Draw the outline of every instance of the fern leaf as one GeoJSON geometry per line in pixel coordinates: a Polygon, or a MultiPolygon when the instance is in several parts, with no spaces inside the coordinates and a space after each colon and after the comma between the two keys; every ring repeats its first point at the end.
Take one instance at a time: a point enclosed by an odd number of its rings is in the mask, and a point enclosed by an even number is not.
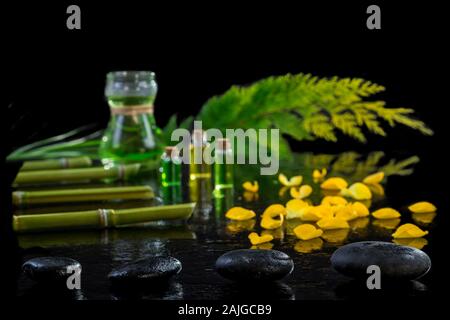
{"type": "Polygon", "coordinates": [[[382,86],[360,78],[319,78],[310,74],[301,74],[274,76],[266,78],[244,87],[234,86],[222,95],[213,97],[204,104],[197,118],[203,121],[204,128],[217,128],[223,130],[230,128],[266,128],[275,127],[280,129],[281,133],[298,140],[324,139],[330,141],[337,141],[336,130],[361,142],[366,141],[362,128],[366,128],[371,133],[386,137],[386,133],[382,126],[382,122],[386,121],[391,126],[398,124],[404,125],[428,135],[433,134],[432,130],[427,127],[424,122],[411,117],[413,110],[404,108],[385,108],[385,101],[371,101],[366,99],[386,89],[382,86]]]}

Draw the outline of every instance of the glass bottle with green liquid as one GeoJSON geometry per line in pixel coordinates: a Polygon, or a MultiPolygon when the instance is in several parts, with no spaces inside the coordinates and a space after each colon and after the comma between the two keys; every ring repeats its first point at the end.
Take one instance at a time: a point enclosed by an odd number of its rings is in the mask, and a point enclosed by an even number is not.
{"type": "Polygon", "coordinates": [[[169,204],[180,203],[182,200],[181,182],[182,176],[182,167],[181,160],[178,154],[178,150],[176,147],[168,146],[165,150],[161,157],[160,175],[161,191],[163,200],[165,204],[169,204]]]}
{"type": "Polygon", "coordinates": [[[214,197],[220,197],[225,192],[233,191],[234,185],[234,164],[233,157],[234,157],[229,139],[217,139],[216,143],[214,160],[214,197]]]}
{"type": "Polygon", "coordinates": [[[161,131],[156,125],[153,112],[154,108],[153,105],[157,92],[157,86],[154,73],[149,71],[119,71],[107,73],[105,93],[111,112],[111,117],[108,126],[104,133],[99,149],[99,154],[104,165],[112,165],[120,163],[140,163],[156,167],[163,149],[163,144],[161,140],[161,131]]]}
{"type": "Polygon", "coordinates": [[[190,148],[190,157],[189,174],[190,180],[205,179],[210,180],[212,176],[212,170],[211,161],[205,158],[210,153],[205,152],[209,146],[207,139],[206,132],[200,129],[194,129],[192,135],[192,142],[190,148]]]}

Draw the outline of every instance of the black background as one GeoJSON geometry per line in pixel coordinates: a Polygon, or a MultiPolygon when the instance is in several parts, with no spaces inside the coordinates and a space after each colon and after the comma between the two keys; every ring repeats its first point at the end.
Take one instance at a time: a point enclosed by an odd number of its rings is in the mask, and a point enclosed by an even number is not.
{"type": "MultiPolygon", "coordinates": [[[[322,142],[294,144],[294,149],[327,152],[342,150],[407,150],[422,157],[422,171],[417,173],[417,191],[442,200],[443,216],[449,207],[446,202],[448,191],[445,180],[448,175],[446,130],[448,101],[445,96],[448,81],[445,43],[448,36],[445,31],[445,11],[438,2],[414,3],[407,1],[378,2],[320,1],[278,1],[274,2],[252,1],[215,1],[210,3],[165,1],[161,3],[150,1],[74,1],[1,3],[2,45],[2,98],[1,113],[3,155],[18,146],[92,122],[106,123],[109,115],[103,92],[105,75],[108,71],[138,69],[155,71],[160,88],[155,105],[158,124],[163,126],[171,114],[178,113],[181,118],[195,114],[209,97],[223,92],[234,84],[247,84],[266,76],[302,72],[322,76],[361,77],[386,86],[388,91],[378,96],[388,102],[388,106],[414,108],[418,116],[436,132],[434,137],[425,137],[411,130],[399,127],[388,131],[389,139],[372,137],[363,145],[341,136],[339,145],[322,142]],[[366,9],[369,4],[379,4],[382,12],[382,30],[366,29],[366,9]],[[81,8],[82,30],[66,29],[66,9],[69,4],[78,4],[81,8]],[[11,102],[14,108],[6,110],[11,102]]],[[[434,239],[441,243],[443,254],[446,247],[443,223],[434,239]]]]}

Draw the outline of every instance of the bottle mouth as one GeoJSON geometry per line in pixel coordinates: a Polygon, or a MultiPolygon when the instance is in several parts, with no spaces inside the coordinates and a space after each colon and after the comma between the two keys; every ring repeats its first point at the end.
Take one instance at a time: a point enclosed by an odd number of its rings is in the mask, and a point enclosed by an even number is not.
{"type": "Polygon", "coordinates": [[[155,73],[151,71],[114,71],[107,74],[106,78],[105,95],[108,97],[112,96],[121,97],[130,97],[134,96],[139,97],[155,97],[157,92],[157,84],[155,80],[155,73]]]}
{"type": "Polygon", "coordinates": [[[154,80],[155,76],[155,73],[151,71],[112,71],[114,72],[109,72],[107,75],[107,80],[110,81],[117,82],[130,83],[134,83],[142,81],[150,81],[154,80]]]}

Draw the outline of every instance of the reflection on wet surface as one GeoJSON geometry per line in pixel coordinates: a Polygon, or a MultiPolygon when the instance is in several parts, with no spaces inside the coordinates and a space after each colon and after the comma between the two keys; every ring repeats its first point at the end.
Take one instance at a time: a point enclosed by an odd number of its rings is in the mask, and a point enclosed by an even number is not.
{"type": "MultiPolygon", "coordinates": [[[[19,244],[24,250],[24,260],[41,255],[66,256],[78,260],[83,266],[81,290],[72,292],[62,289],[49,288],[35,283],[21,275],[18,282],[18,295],[25,298],[33,297],[67,299],[235,299],[240,297],[266,300],[271,299],[339,299],[377,295],[368,291],[365,285],[345,278],[330,268],[329,258],[336,248],[346,243],[365,240],[393,241],[391,235],[398,225],[408,222],[417,223],[431,232],[427,239],[396,239],[396,243],[422,248],[426,253],[428,244],[432,239],[432,230],[437,219],[436,214],[406,214],[402,207],[410,203],[396,203],[396,195],[403,194],[413,180],[401,177],[395,179],[405,179],[405,188],[401,190],[389,189],[389,182],[374,188],[374,197],[369,204],[371,211],[383,206],[392,206],[403,210],[401,219],[376,220],[369,216],[349,221],[350,229],[326,230],[321,238],[304,241],[295,238],[292,230],[303,221],[297,219],[287,220],[281,228],[273,230],[261,230],[258,217],[268,205],[276,203],[285,204],[290,198],[289,190],[282,191],[276,176],[259,176],[259,168],[255,166],[241,166],[235,172],[236,180],[234,192],[227,191],[215,197],[211,197],[211,184],[200,181],[191,182],[192,190],[182,190],[185,200],[190,198],[199,202],[196,211],[189,222],[152,223],[147,225],[98,231],[92,230],[28,234],[18,235],[19,244]],[[281,282],[248,286],[223,279],[214,270],[215,260],[226,251],[252,247],[247,237],[251,231],[275,236],[272,242],[259,245],[254,248],[280,250],[291,256],[295,264],[294,272],[281,282]],[[155,285],[150,288],[113,288],[106,276],[111,269],[140,258],[168,254],[180,260],[183,266],[181,273],[166,284],[155,285]],[[257,218],[245,221],[227,221],[223,215],[232,205],[239,205],[257,212],[257,218]],[[246,193],[241,187],[243,182],[258,180],[260,187],[257,196],[246,193]]],[[[382,168],[390,175],[396,174],[407,175],[412,173],[410,165],[418,161],[413,157],[399,163],[388,159],[382,162],[383,153],[372,153],[365,157],[352,153],[337,155],[298,155],[293,162],[281,168],[286,175],[303,174],[306,183],[311,185],[315,191],[308,200],[317,205],[324,195],[318,186],[321,181],[313,181],[311,174],[315,168],[328,168],[329,175],[343,176],[351,182],[355,182],[382,168]]],[[[402,294],[408,296],[430,294],[427,284],[431,279],[428,274],[424,279],[406,284],[383,287],[383,294],[391,295],[402,294]]],[[[165,191],[161,197],[145,204],[152,205],[163,202],[178,201],[179,191],[165,191]]],[[[142,202],[114,203],[116,207],[143,206],[142,202]]],[[[29,208],[22,211],[39,213],[42,208],[29,208]]],[[[94,208],[97,204],[88,204],[94,208]]],[[[70,205],[64,209],[70,211],[70,205]]]]}

